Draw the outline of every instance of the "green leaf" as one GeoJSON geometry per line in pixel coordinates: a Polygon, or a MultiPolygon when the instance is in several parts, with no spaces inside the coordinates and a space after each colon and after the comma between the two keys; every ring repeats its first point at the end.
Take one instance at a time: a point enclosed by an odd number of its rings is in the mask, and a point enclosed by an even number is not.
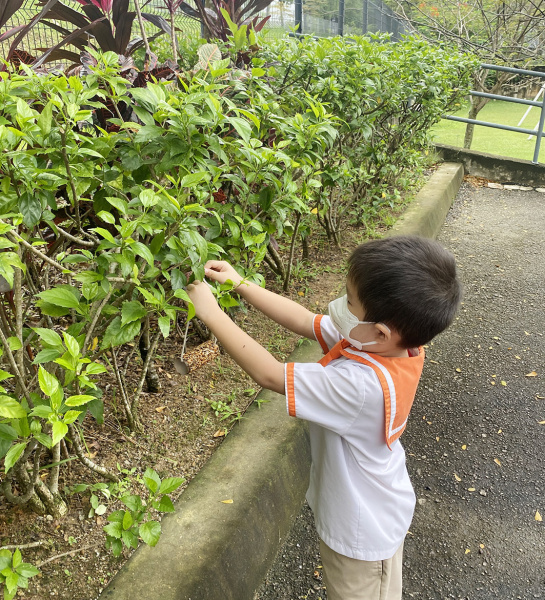
{"type": "Polygon", "coordinates": [[[10,378],[11,378],[15,377],[10,373],[1,369],[0,370],[0,381],[3,381],[10,378]]]}
{"type": "Polygon", "coordinates": [[[62,404],[64,397],[64,393],[63,388],[59,387],[55,392],[51,394],[50,399],[50,404],[53,411],[58,412],[62,404]]]}
{"type": "Polygon", "coordinates": [[[81,411],[74,411],[70,410],[72,411],[67,411],[63,416],[63,422],[67,424],[70,424],[74,422],[78,418],[81,413],[82,415],[81,411]]]}
{"type": "Polygon", "coordinates": [[[93,417],[99,425],[104,423],[103,411],[104,413],[104,404],[102,400],[98,398],[96,398],[87,404],[86,407],[88,411],[93,417]]]}
{"type": "Polygon", "coordinates": [[[40,572],[35,566],[29,563],[23,563],[16,568],[17,572],[21,575],[26,578],[30,578],[39,574],[40,572]]]}
{"type": "Polygon", "coordinates": [[[15,572],[11,571],[6,577],[5,585],[6,589],[4,591],[4,600],[11,600],[14,596],[17,590],[19,578],[19,575],[15,572]]]}
{"type": "Polygon", "coordinates": [[[103,530],[109,535],[115,538],[119,539],[121,538],[123,529],[122,528],[122,524],[118,522],[112,522],[103,527],[103,530]]]}
{"type": "Polygon", "coordinates": [[[180,183],[180,187],[193,187],[204,180],[209,178],[209,173],[202,171],[200,172],[192,173],[185,175],[182,179],[180,183]]]}
{"type": "Polygon", "coordinates": [[[54,347],[58,347],[63,348],[62,340],[59,334],[53,330],[45,328],[32,328],[38,335],[41,340],[47,344],[54,347]]]}
{"type": "Polygon", "coordinates": [[[48,303],[43,300],[39,300],[36,304],[40,309],[43,314],[54,317],[58,317],[63,316],[69,314],[69,309],[56,305],[53,303],[48,303]]]}
{"type": "Polygon", "coordinates": [[[132,514],[130,510],[126,510],[124,514],[122,525],[124,530],[128,530],[133,525],[134,521],[132,514]]]}
{"type": "MultiPolygon", "coordinates": [[[[142,507],[142,500],[140,496],[136,495],[126,495],[121,498],[121,500],[130,510],[134,512],[138,512],[142,507]]],[[[123,511],[120,511],[122,516],[124,517],[123,511]]]]}
{"type": "Polygon", "coordinates": [[[57,350],[53,348],[47,348],[40,351],[36,356],[32,364],[40,364],[48,362],[53,361],[59,357],[62,353],[57,350]]]}
{"type": "Polygon", "coordinates": [[[115,245],[118,245],[115,239],[111,233],[107,230],[103,228],[95,228],[91,230],[98,234],[111,243],[115,245]]]}
{"type": "Polygon", "coordinates": [[[0,573],[5,569],[11,566],[12,556],[11,552],[7,549],[4,549],[0,550],[0,573]]]}
{"type": "Polygon", "coordinates": [[[68,431],[68,427],[63,421],[57,421],[52,424],[52,438],[53,446],[56,446],[59,441],[64,438],[68,431]]]}
{"type": "Polygon", "coordinates": [[[128,530],[123,530],[122,533],[122,540],[125,545],[125,546],[130,547],[136,549],[138,546],[138,537],[132,531],[128,530]]]}
{"type": "Polygon", "coordinates": [[[171,477],[169,478],[165,478],[161,483],[159,490],[159,494],[169,494],[177,489],[185,482],[185,478],[175,477],[171,477]]]}
{"type": "Polygon", "coordinates": [[[153,548],[159,540],[161,533],[161,526],[159,522],[153,521],[148,521],[139,527],[139,532],[140,536],[145,543],[153,548]]]}
{"type": "Polygon", "coordinates": [[[36,405],[32,410],[30,414],[30,416],[36,416],[40,418],[49,418],[50,415],[54,414],[54,412],[51,408],[50,406],[44,405],[36,405]]]}
{"type": "Polygon", "coordinates": [[[38,442],[44,446],[49,449],[53,447],[53,443],[51,437],[45,434],[41,433],[36,433],[32,435],[38,442]]]}
{"type": "Polygon", "coordinates": [[[83,405],[93,400],[95,400],[95,396],[87,395],[73,395],[65,400],[65,405],[70,407],[74,407],[83,405]]]}
{"type": "Polygon", "coordinates": [[[7,338],[8,345],[11,351],[14,352],[22,348],[22,343],[18,337],[12,336],[7,338]]]}
{"type": "Polygon", "coordinates": [[[164,338],[167,338],[169,334],[170,330],[170,318],[165,316],[158,318],[158,325],[164,338]]]}
{"type": "Polygon", "coordinates": [[[12,568],[15,569],[22,564],[22,556],[19,548],[16,548],[13,554],[12,561],[12,568]]]}
{"type": "MultiPolygon", "coordinates": [[[[66,288],[54,288],[52,289],[43,291],[37,294],[41,299],[48,303],[65,308],[79,308],[79,300],[71,290],[66,288]]],[[[73,290],[77,293],[75,289],[73,290]]]]}
{"type": "Polygon", "coordinates": [[[136,242],[130,247],[135,253],[143,258],[152,267],[154,263],[154,257],[150,250],[147,246],[140,242],[136,242]]]}
{"type": "Polygon", "coordinates": [[[101,348],[105,349],[111,346],[118,346],[132,341],[140,331],[141,325],[140,321],[136,321],[128,323],[122,327],[121,321],[121,317],[116,317],[107,328],[102,341],[101,348]]]}
{"type": "Polygon", "coordinates": [[[53,120],[52,115],[52,111],[53,105],[51,101],[48,101],[44,108],[42,110],[36,122],[41,131],[41,132],[44,137],[48,136],[51,130],[53,120]]]}
{"type": "Polygon", "coordinates": [[[41,201],[37,195],[28,192],[24,192],[19,199],[19,210],[23,216],[23,222],[27,227],[32,228],[40,221],[42,214],[42,210],[43,210],[41,201]]]}
{"type": "Polygon", "coordinates": [[[70,355],[75,358],[80,354],[80,348],[79,344],[75,338],[69,334],[65,332],[63,332],[64,341],[70,355]]]}
{"type": "Polygon", "coordinates": [[[168,513],[175,512],[175,509],[172,501],[169,497],[165,495],[161,499],[156,508],[159,511],[168,513]]]}
{"type": "Polygon", "coordinates": [[[23,418],[27,416],[27,411],[23,408],[19,402],[12,398],[6,395],[0,395],[0,416],[8,418],[23,418]]]}
{"type": "Polygon", "coordinates": [[[13,466],[21,456],[26,448],[27,444],[26,442],[24,442],[13,445],[7,453],[4,460],[5,464],[5,472],[7,473],[13,466]]]}
{"type": "Polygon", "coordinates": [[[40,388],[44,394],[51,397],[59,388],[59,383],[56,377],[40,366],[38,376],[40,388]]]}
{"type": "Polygon", "coordinates": [[[174,291],[174,296],[183,300],[187,303],[187,319],[190,320],[195,316],[195,308],[189,297],[187,293],[184,289],[178,289],[174,291]]]}
{"type": "Polygon", "coordinates": [[[102,373],[107,372],[107,370],[105,366],[101,364],[97,363],[91,363],[89,364],[88,364],[85,371],[87,375],[101,374],[102,373]]]}
{"type": "Polygon", "coordinates": [[[239,117],[228,117],[227,121],[232,124],[242,139],[247,143],[248,143],[251,136],[252,128],[250,124],[245,120],[239,117]]]}
{"type": "Polygon", "coordinates": [[[151,468],[147,468],[143,476],[143,479],[146,486],[154,495],[161,485],[161,481],[157,473],[151,468]]]}
{"type": "Polygon", "coordinates": [[[14,428],[9,425],[4,423],[0,423],[0,439],[3,439],[11,441],[17,439],[18,435],[14,428]]]}
{"type": "Polygon", "coordinates": [[[150,208],[158,203],[160,198],[152,190],[146,189],[139,193],[138,199],[145,208],[150,208]]]}

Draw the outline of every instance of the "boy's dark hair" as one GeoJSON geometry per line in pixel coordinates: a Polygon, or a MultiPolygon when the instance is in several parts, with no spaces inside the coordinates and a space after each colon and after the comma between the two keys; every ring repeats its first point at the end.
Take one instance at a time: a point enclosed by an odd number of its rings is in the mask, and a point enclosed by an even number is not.
{"type": "Polygon", "coordinates": [[[350,257],[348,276],[365,311],[365,320],[384,323],[395,330],[401,336],[401,346],[405,348],[418,347],[428,342],[452,323],[461,299],[461,285],[457,277],[455,261],[452,254],[435,241],[414,236],[398,236],[368,242],[357,247],[350,257]]]}

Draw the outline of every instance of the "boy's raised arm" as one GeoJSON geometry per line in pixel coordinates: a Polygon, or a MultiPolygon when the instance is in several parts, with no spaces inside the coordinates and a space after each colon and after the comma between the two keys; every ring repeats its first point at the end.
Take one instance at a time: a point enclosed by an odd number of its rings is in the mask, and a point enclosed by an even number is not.
{"type": "Polygon", "coordinates": [[[229,279],[237,285],[236,291],[247,301],[264,314],[279,324],[299,335],[314,339],[313,323],[314,313],[292,300],[279,295],[250,282],[245,281],[230,264],[224,261],[208,261],[205,266],[205,274],[209,279],[223,283],[229,279]]]}
{"type": "Polygon", "coordinates": [[[195,307],[197,317],[207,325],[231,357],[261,386],[283,394],[285,389],[284,378],[284,364],[279,361],[255,340],[239,328],[219,307],[209,287],[200,281],[196,281],[187,287],[188,294],[195,307]]]}

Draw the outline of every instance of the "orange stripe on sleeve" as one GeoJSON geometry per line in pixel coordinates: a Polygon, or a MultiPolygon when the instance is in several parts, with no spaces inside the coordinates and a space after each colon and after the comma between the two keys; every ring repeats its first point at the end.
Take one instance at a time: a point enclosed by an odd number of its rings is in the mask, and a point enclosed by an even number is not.
{"type": "Polygon", "coordinates": [[[329,352],[329,348],[326,343],[321,333],[321,328],[320,324],[322,319],[324,315],[316,315],[313,324],[315,336],[321,347],[324,354],[326,354],[329,352]]]}
{"type": "Polygon", "coordinates": [[[296,417],[295,397],[294,384],[294,363],[286,363],[286,393],[288,408],[288,412],[290,416],[296,417]]]}

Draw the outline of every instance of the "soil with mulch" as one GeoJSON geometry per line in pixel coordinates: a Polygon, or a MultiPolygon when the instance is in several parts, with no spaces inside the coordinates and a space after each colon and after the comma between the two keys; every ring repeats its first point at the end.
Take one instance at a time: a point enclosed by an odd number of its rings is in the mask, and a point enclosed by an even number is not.
{"type": "MultiPolygon", "coordinates": [[[[143,493],[145,488],[135,480],[150,466],[162,477],[184,477],[186,481],[171,497],[175,501],[236,423],[231,417],[224,419],[211,408],[211,402],[222,401],[241,417],[257,395],[258,386],[224,353],[188,376],[178,375],[173,362],[181,353],[182,336],[177,331],[159,347],[155,363],[162,384],[159,393],[144,393],[138,409],[143,431],[135,435],[128,430],[122,403],[115,395],[114,377],[104,381],[104,425],[98,425],[89,415],[83,424],[88,454],[97,463],[119,474],[125,483],[126,493],[143,493]]],[[[125,549],[121,557],[115,559],[106,548],[103,529],[109,513],[122,507],[117,499],[105,497],[95,492],[107,509],[104,514],[91,516],[90,493],[67,494],[68,515],[61,520],[41,516],[9,504],[0,495],[0,545],[27,545],[38,542],[40,546],[22,548],[23,560],[39,567],[41,573],[30,580],[28,589],[19,591],[17,597],[38,600],[53,598],[68,600],[89,600],[97,598],[131,553],[125,549]]],[[[362,230],[348,227],[342,233],[342,248],[331,246],[321,231],[313,233],[309,260],[295,258],[292,282],[286,295],[315,312],[324,312],[343,287],[346,261],[350,250],[364,240],[362,230]]],[[[262,344],[279,360],[285,360],[295,347],[299,337],[263,317],[249,306],[235,316],[237,323],[262,344]]],[[[83,483],[94,483],[100,481],[76,461],[71,461],[62,469],[60,489],[83,483]]],[[[142,365],[135,352],[134,358],[126,376],[126,381],[138,381],[142,365]]],[[[268,288],[281,293],[281,284],[273,274],[265,272],[268,288]]],[[[203,341],[190,326],[188,346],[195,346],[203,341]]],[[[380,234],[380,224],[374,231],[380,234]]]]}

